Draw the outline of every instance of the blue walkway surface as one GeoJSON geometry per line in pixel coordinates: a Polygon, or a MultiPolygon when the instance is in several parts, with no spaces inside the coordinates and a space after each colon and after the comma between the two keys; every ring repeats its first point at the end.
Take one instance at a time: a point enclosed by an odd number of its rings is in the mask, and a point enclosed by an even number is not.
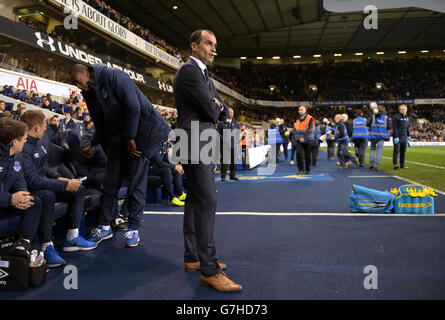
{"type": "MultiPolygon", "coordinates": [[[[366,167],[360,168],[338,169],[334,161],[323,160],[319,161],[317,166],[313,167],[309,176],[296,176],[297,168],[284,161],[280,162],[273,175],[258,174],[258,168],[248,171],[241,171],[237,172],[238,181],[221,181],[219,173],[215,175],[218,194],[218,201],[217,212],[249,212],[268,213],[272,212],[289,213],[350,213],[348,198],[354,184],[382,191],[401,186],[409,183],[381,171],[375,172],[366,167]]],[[[170,207],[165,200],[161,205],[148,205],[145,210],[152,211],[175,212],[183,212],[183,208],[170,207]]],[[[445,213],[445,195],[439,195],[435,200],[435,213],[445,213]]],[[[325,158],[325,153],[321,152],[321,157],[325,158]]]]}
{"type": "MultiPolygon", "coordinates": [[[[13,293],[0,292],[0,299],[125,299],[216,300],[339,299],[445,299],[445,217],[432,215],[413,216],[399,216],[395,215],[373,216],[348,215],[347,197],[354,183],[381,190],[406,184],[404,182],[381,172],[373,172],[366,168],[338,170],[333,162],[323,160],[311,172],[312,176],[322,175],[330,178],[322,181],[293,179],[284,182],[278,179],[296,174],[296,169],[285,162],[281,163],[274,177],[261,183],[250,181],[217,183],[218,195],[218,213],[215,226],[216,246],[220,262],[228,263],[227,273],[231,279],[244,285],[241,293],[220,293],[199,284],[199,273],[184,273],[183,268],[182,208],[169,207],[165,204],[147,206],[141,230],[141,245],[130,249],[123,247],[123,232],[116,232],[113,239],[105,241],[94,251],[61,254],[68,262],[78,268],[78,290],[66,290],[63,285],[66,275],[61,268],[49,271],[47,282],[40,287],[13,293]],[[363,272],[367,266],[376,266],[378,273],[378,286],[376,290],[365,290],[364,283],[367,274],[363,272]],[[280,213],[295,213],[291,217],[280,213]],[[340,213],[337,215],[322,215],[328,213],[340,213]],[[224,214],[238,212],[246,214],[224,214]],[[297,213],[317,213],[303,215],[297,213]]],[[[436,211],[445,212],[444,196],[436,197],[436,211]]],[[[246,173],[245,177],[252,176],[252,172],[246,173]]],[[[244,172],[237,175],[243,178],[244,172]]]]}

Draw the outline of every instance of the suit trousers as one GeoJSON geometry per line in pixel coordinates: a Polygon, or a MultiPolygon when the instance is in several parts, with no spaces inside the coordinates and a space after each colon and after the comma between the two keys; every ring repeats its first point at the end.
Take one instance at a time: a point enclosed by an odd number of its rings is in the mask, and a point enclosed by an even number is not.
{"type": "Polygon", "coordinates": [[[200,267],[202,275],[207,277],[219,274],[221,270],[217,262],[214,233],[215,216],[217,203],[216,188],[214,177],[214,164],[183,164],[183,167],[187,181],[188,190],[185,204],[184,213],[183,231],[185,247],[184,262],[196,262],[200,261],[200,267]]]}
{"type": "Polygon", "coordinates": [[[235,177],[235,153],[233,148],[229,149],[230,148],[224,148],[222,143],[221,146],[221,177],[225,177],[227,172],[228,166],[230,170],[230,178],[235,177]],[[228,154],[230,151],[230,164],[224,163],[224,152],[228,154]]]}
{"type": "Polygon", "coordinates": [[[108,157],[103,194],[103,199],[102,212],[99,221],[99,225],[110,225],[113,220],[117,217],[118,203],[118,193],[124,179],[128,177],[127,196],[127,207],[129,214],[128,218],[129,224],[129,229],[138,230],[140,225],[146,200],[146,194],[149,169],[149,163],[148,159],[141,157],[133,159],[126,158],[120,158],[108,157]]]}
{"type": "Polygon", "coordinates": [[[335,142],[331,140],[327,140],[327,142],[328,150],[327,148],[328,159],[332,159],[334,158],[335,150],[335,142]]]}
{"type": "Polygon", "coordinates": [[[353,139],[353,141],[355,149],[355,153],[356,157],[358,157],[360,164],[360,165],[364,165],[366,156],[366,153],[368,145],[368,139],[353,139]]]}
{"type": "Polygon", "coordinates": [[[400,163],[401,167],[404,167],[405,163],[405,157],[407,146],[407,142],[406,138],[400,138],[400,140],[398,144],[394,144],[393,157],[393,165],[396,166],[398,162],[399,154],[400,156],[400,163]]]}
{"type": "Polygon", "coordinates": [[[42,203],[40,198],[34,194],[30,194],[34,197],[34,205],[29,208],[25,210],[20,210],[13,207],[5,208],[0,208],[0,217],[5,216],[17,214],[21,215],[20,224],[19,222],[18,230],[22,235],[26,239],[32,241],[36,235],[42,210],[42,203]]]}
{"type": "Polygon", "coordinates": [[[34,190],[33,193],[37,195],[42,200],[42,213],[39,225],[38,232],[39,240],[43,243],[51,242],[52,237],[52,228],[55,218],[55,202],[64,202],[68,203],[67,226],[68,229],[75,229],[79,228],[84,212],[84,203],[86,190],[84,186],[80,186],[76,192],[70,192],[66,191],[61,193],[56,193],[50,190],[34,190]]]}
{"type": "Polygon", "coordinates": [[[299,141],[297,141],[297,162],[298,170],[301,171],[310,171],[311,157],[311,150],[312,144],[310,143],[302,143],[299,141]]]}

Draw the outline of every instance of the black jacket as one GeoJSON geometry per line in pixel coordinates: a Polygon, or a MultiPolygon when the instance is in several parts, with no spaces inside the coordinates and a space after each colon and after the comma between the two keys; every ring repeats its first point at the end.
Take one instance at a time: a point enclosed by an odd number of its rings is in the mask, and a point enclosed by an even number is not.
{"type": "Polygon", "coordinates": [[[22,152],[18,154],[18,158],[23,165],[25,180],[30,190],[50,190],[56,193],[62,193],[66,191],[67,182],[63,181],[57,180],[61,175],[55,170],[49,167],[47,152],[44,146],[38,145],[39,139],[31,136],[28,136],[22,152]]]}
{"type": "Polygon", "coordinates": [[[60,145],[62,138],[60,131],[59,133],[59,128],[55,125],[51,125],[47,126],[46,135],[47,135],[51,142],[57,145],[60,145]]]}
{"type": "Polygon", "coordinates": [[[225,147],[229,147],[233,150],[238,143],[240,139],[239,136],[239,130],[237,135],[231,136],[230,142],[227,138],[227,141],[224,141],[224,130],[230,130],[232,135],[234,130],[238,130],[240,129],[238,124],[236,120],[233,118],[231,122],[227,119],[223,121],[219,121],[218,123],[218,127],[217,128],[220,135],[220,139],[222,144],[224,144],[225,147]]]}
{"type": "Polygon", "coordinates": [[[405,139],[410,136],[409,123],[409,117],[407,116],[403,116],[402,114],[398,113],[392,120],[393,138],[405,139]]]}
{"type": "MultiPolygon", "coordinates": [[[[207,83],[205,77],[202,72],[197,63],[190,58],[185,64],[183,64],[177,72],[174,81],[174,97],[178,113],[178,120],[177,127],[185,130],[188,134],[188,156],[184,159],[185,154],[181,155],[182,157],[181,161],[186,163],[188,159],[191,159],[192,150],[191,145],[191,132],[192,122],[195,121],[199,126],[199,133],[206,129],[211,129],[216,130],[216,123],[220,120],[225,120],[228,116],[228,109],[217,92],[212,79],[210,79],[210,87],[207,83]],[[223,111],[213,99],[216,98],[223,103],[223,111]]],[[[200,152],[201,148],[209,143],[207,141],[199,141],[199,136],[197,141],[192,142],[197,144],[200,152]]]]}
{"type": "Polygon", "coordinates": [[[103,64],[96,64],[89,68],[93,77],[88,83],[91,90],[82,94],[87,104],[91,117],[94,122],[96,133],[92,141],[93,145],[101,144],[104,151],[107,152],[112,150],[114,154],[126,149],[126,139],[135,139],[137,147],[147,159],[151,158],[154,152],[167,140],[171,129],[156,109],[125,72],[115,68],[108,68],[103,64]]]}
{"type": "Polygon", "coordinates": [[[296,129],[292,129],[290,132],[289,137],[289,139],[293,147],[296,147],[298,139],[298,135],[296,129]]]}
{"type": "Polygon", "coordinates": [[[353,125],[348,121],[343,121],[344,124],[346,128],[348,136],[351,137],[352,137],[353,133],[353,125]]]}
{"type": "Polygon", "coordinates": [[[170,162],[168,156],[168,147],[167,145],[163,145],[158,151],[154,153],[153,157],[150,160],[150,168],[160,169],[163,168],[167,168],[174,169],[175,165],[171,163],[170,162]]]}
{"type": "Polygon", "coordinates": [[[0,208],[6,208],[11,206],[12,194],[21,191],[28,191],[26,183],[23,175],[23,171],[22,166],[16,155],[10,156],[10,146],[0,143],[0,208]]]}
{"type": "Polygon", "coordinates": [[[71,118],[68,122],[65,117],[63,120],[62,118],[59,125],[62,131],[65,132],[66,130],[73,129],[75,130],[77,127],[77,123],[76,125],[75,121],[71,118]]]}

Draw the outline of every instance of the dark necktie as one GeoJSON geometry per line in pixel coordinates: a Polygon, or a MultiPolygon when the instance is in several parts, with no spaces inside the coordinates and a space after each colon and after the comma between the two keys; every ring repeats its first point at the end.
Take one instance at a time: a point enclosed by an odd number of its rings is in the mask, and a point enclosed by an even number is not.
{"type": "Polygon", "coordinates": [[[204,69],[204,73],[206,81],[209,87],[210,87],[210,83],[209,74],[207,69],[204,69]]]}

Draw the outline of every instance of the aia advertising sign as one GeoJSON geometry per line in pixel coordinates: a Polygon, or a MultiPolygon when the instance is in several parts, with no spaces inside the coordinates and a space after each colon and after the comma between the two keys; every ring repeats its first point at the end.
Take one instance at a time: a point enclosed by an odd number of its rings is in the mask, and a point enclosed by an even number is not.
{"type": "Polygon", "coordinates": [[[72,91],[73,92],[80,93],[77,87],[72,86],[33,76],[27,75],[4,69],[0,69],[0,85],[5,85],[14,86],[15,89],[18,89],[38,92],[40,94],[45,94],[50,93],[54,96],[69,98],[72,91]]]}

